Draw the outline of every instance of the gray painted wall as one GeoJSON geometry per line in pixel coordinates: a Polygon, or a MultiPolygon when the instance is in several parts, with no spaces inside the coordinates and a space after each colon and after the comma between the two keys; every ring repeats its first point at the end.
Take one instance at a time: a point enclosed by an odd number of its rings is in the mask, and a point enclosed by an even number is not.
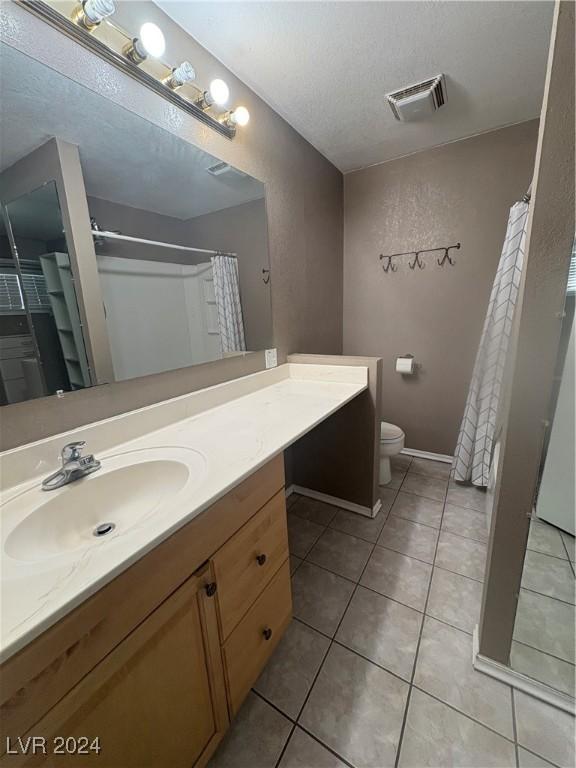
{"type": "Polygon", "coordinates": [[[400,426],[406,433],[406,447],[440,453],[453,453],[489,296],[502,247],[510,206],[522,196],[531,181],[539,121],[530,121],[345,175],[344,212],[344,354],[383,357],[382,418],[400,426]],[[383,274],[378,255],[452,244],[460,241],[463,245],[455,254],[456,266],[439,269],[433,254],[424,270],[401,268],[395,273],[383,274]],[[411,352],[422,367],[416,376],[403,378],[394,371],[396,357],[411,352]]]}

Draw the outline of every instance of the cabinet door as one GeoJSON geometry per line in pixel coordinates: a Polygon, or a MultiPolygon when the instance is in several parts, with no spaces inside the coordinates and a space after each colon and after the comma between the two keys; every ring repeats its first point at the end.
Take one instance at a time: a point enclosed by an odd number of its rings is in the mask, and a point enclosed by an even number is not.
{"type": "MultiPolygon", "coordinates": [[[[221,660],[214,598],[207,595],[205,586],[211,579],[211,572],[206,568],[203,573],[192,577],[168,599],[97,666],[32,729],[28,735],[45,737],[47,755],[22,760],[23,765],[78,766],[93,764],[99,768],[189,768],[206,763],[220,740],[228,724],[223,671],[221,660]],[[54,754],[56,737],[87,737],[89,744],[98,736],[100,752],[84,755],[54,754]]],[[[5,755],[6,765],[15,765],[12,755],[5,755]]]]}

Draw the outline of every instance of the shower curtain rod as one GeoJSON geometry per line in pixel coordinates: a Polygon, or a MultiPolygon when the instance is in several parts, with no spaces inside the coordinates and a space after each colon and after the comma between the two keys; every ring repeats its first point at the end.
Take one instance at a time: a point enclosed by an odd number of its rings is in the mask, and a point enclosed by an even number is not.
{"type": "Polygon", "coordinates": [[[134,237],[106,231],[91,229],[93,237],[101,237],[137,243],[173,249],[191,252],[201,253],[209,255],[222,255],[237,258],[237,254],[232,252],[227,252],[219,250],[204,249],[186,246],[134,237]]]}

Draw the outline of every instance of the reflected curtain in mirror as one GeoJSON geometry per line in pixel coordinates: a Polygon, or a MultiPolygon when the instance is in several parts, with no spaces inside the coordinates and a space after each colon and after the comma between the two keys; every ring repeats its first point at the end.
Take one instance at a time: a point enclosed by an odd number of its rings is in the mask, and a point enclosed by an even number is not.
{"type": "Polygon", "coordinates": [[[245,351],[246,349],[243,318],[240,291],[237,258],[232,256],[217,254],[212,260],[214,287],[222,351],[223,354],[245,351]]]}

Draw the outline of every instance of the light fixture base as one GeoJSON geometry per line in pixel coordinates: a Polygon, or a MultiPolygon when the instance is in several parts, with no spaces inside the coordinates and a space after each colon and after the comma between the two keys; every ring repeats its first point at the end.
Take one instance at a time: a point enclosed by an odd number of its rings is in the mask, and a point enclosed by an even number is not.
{"type": "Polygon", "coordinates": [[[70,19],[71,17],[72,22],[90,33],[99,26],[100,22],[95,22],[89,19],[84,10],[84,3],[80,2],[73,10],[70,19]]]}
{"type": "Polygon", "coordinates": [[[204,91],[200,97],[194,101],[195,106],[204,111],[208,110],[212,106],[212,102],[210,101],[208,91],[204,91]]]}
{"type": "Polygon", "coordinates": [[[123,54],[134,64],[138,66],[146,60],[147,56],[144,51],[139,50],[139,42],[137,38],[135,38],[130,42],[125,45],[122,50],[123,54]]]}

